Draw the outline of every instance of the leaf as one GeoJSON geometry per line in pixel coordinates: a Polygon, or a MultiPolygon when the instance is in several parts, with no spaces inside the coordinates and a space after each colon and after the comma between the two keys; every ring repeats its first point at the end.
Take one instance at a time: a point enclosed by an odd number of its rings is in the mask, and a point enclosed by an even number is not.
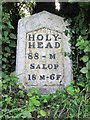
{"type": "Polygon", "coordinates": [[[11,47],[16,47],[16,45],[15,41],[12,42],[8,45],[11,47]]]}
{"type": "Polygon", "coordinates": [[[4,53],[5,58],[6,57],[10,56],[10,53],[4,53]]]}
{"type": "Polygon", "coordinates": [[[34,96],[30,98],[31,103],[32,102],[36,101],[36,100],[35,96],[34,96]]]}
{"type": "Polygon", "coordinates": [[[4,56],[4,58],[2,58],[2,61],[7,62],[7,60],[4,56]]]}
{"type": "Polygon", "coordinates": [[[80,70],[82,74],[83,72],[84,74],[88,72],[87,68],[85,67],[84,67],[80,70]]]}
{"type": "Polygon", "coordinates": [[[4,70],[6,68],[6,64],[5,63],[2,67],[4,70]]]}
{"type": "Polygon", "coordinates": [[[90,70],[90,59],[86,64],[87,69],[90,70]]]}
{"type": "Polygon", "coordinates": [[[27,95],[30,97],[32,96],[32,93],[30,92],[29,91],[27,95]]]}
{"type": "Polygon", "coordinates": [[[77,83],[79,84],[77,85],[84,87],[85,85],[86,84],[82,81],[81,81],[77,83]]]}
{"type": "Polygon", "coordinates": [[[35,96],[34,96],[30,98],[30,101],[36,106],[40,106],[41,105],[40,101],[37,100],[35,96]]]}
{"type": "Polygon", "coordinates": [[[75,92],[79,93],[80,91],[79,87],[75,89],[75,92]]]}
{"type": "Polygon", "coordinates": [[[86,33],[85,29],[82,29],[81,32],[82,35],[86,35],[86,33]]]}
{"type": "Polygon", "coordinates": [[[7,80],[5,79],[1,82],[3,83],[7,83],[7,80]]]}
{"type": "Polygon", "coordinates": [[[90,45],[89,43],[87,47],[86,45],[86,49],[85,47],[84,52],[90,52],[90,45]]]}
{"type": "Polygon", "coordinates": [[[7,89],[7,85],[5,84],[1,87],[6,90],[7,89]]]}
{"type": "Polygon", "coordinates": [[[48,102],[47,99],[44,99],[43,102],[46,103],[48,102]]]}
{"type": "Polygon", "coordinates": [[[74,94],[74,87],[71,86],[67,88],[67,92],[72,95],[74,94]]]}
{"type": "Polygon", "coordinates": [[[34,111],[35,109],[35,107],[33,106],[29,106],[28,109],[30,112],[34,111]]]}
{"type": "Polygon", "coordinates": [[[4,36],[7,37],[8,35],[8,31],[4,31],[4,36]]]}
{"type": "Polygon", "coordinates": [[[86,74],[86,78],[89,79],[90,77],[90,72],[87,72],[86,74]]]}
{"type": "Polygon", "coordinates": [[[24,111],[20,114],[24,115],[21,117],[26,118],[31,118],[32,117],[30,111],[26,111],[28,110],[24,111]]]}
{"type": "Polygon", "coordinates": [[[12,26],[10,21],[8,21],[7,24],[8,24],[10,29],[14,29],[14,27],[12,26]]]}
{"type": "Polygon", "coordinates": [[[8,36],[12,39],[16,39],[16,35],[12,33],[8,36]]]}
{"type": "Polygon", "coordinates": [[[5,47],[5,51],[7,51],[9,53],[10,52],[10,48],[9,47],[5,47]]]}
{"type": "Polygon", "coordinates": [[[11,72],[10,76],[12,77],[13,75],[15,77],[16,76],[16,72],[14,71],[15,72],[11,72]]]}
{"type": "Polygon", "coordinates": [[[31,91],[31,93],[38,94],[39,94],[38,90],[36,88],[32,88],[31,91]]]}
{"type": "Polygon", "coordinates": [[[78,46],[76,47],[80,46],[81,43],[80,42],[76,42],[78,43],[74,46],[78,46]]]}
{"type": "Polygon", "coordinates": [[[2,29],[6,29],[6,25],[2,24],[2,29]]]}
{"type": "Polygon", "coordinates": [[[35,107],[36,106],[40,106],[42,104],[37,100],[35,101],[34,102],[35,107]]]}
{"type": "Polygon", "coordinates": [[[41,117],[42,115],[43,117],[46,116],[46,112],[44,110],[40,110],[41,117]]]}
{"type": "Polygon", "coordinates": [[[87,56],[83,56],[81,59],[85,62],[87,62],[89,59],[89,57],[87,56]]]}

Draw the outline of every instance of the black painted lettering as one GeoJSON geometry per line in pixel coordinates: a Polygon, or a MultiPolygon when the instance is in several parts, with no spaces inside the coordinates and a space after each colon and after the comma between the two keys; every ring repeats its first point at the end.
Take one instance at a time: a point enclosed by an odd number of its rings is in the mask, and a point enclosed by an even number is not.
{"type": "Polygon", "coordinates": [[[33,59],[32,53],[29,53],[28,55],[28,59],[33,59]]]}
{"type": "Polygon", "coordinates": [[[53,65],[52,64],[48,64],[48,68],[51,69],[53,68],[53,65]]]}
{"type": "Polygon", "coordinates": [[[46,64],[42,64],[42,69],[47,69],[46,64]]]}
{"type": "Polygon", "coordinates": [[[36,75],[34,73],[32,76],[32,80],[36,80],[36,75]]]}
{"type": "Polygon", "coordinates": [[[31,80],[31,76],[29,74],[28,76],[28,80],[31,80]]]}
{"type": "Polygon", "coordinates": [[[33,63],[34,64],[30,64],[30,69],[35,69],[35,64],[33,63]]]}
{"type": "Polygon", "coordinates": [[[50,42],[48,42],[45,48],[53,48],[50,42]]]}
{"type": "Polygon", "coordinates": [[[55,55],[57,54],[49,54],[50,56],[49,60],[50,59],[55,59],[55,55]]]}
{"type": "Polygon", "coordinates": [[[55,78],[55,74],[51,74],[50,77],[51,80],[54,80],[55,78]]]}
{"type": "Polygon", "coordinates": [[[34,40],[35,36],[36,35],[29,34],[29,41],[35,41],[35,38],[34,40]]]}
{"type": "Polygon", "coordinates": [[[37,40],[43,40],[43,36],[44,35],[41,34],[37,35],[37,40]]]}
{"type": "Polygon", "coordinates": [[[55,35],[54,33],[53,35],[55,39],[56,42],[58,39],[61,39],[61,37],[59,37],[59,34],[55,35]]]}
{"type": "Polygon", "coordinates": [[[54,64],[54,69],[56,69],[60,66],[58,64],[54,64]]]}
{"type": "Polygon", "coordinates": [[[35,74],[31,75],[29,73],[28,78],[28,80],[36,80],[36,75],[35,74]]]}
{"type": "Polygon", "coordinates": [[[45,80],[45,75],[40,75],[40,80],[45,80]]]}
{"type": "Polygon", "coordinates": [[[29,48],[35,48],[35,42],[29,42],[29,48]]]}
{"type": "Polygon", "coordinates": [[[62,75],[56,75],[56,80],[59,80],[61,76],[62,75]]]}
{"type": "Polygon", "coordinates": [[[59,42],[55,42],[55,48],[59,48],[60,47],[60,43],[59,42]]]}
{"type": "Polygon", "coordinates": [[[46,34],[46,41],[51,41],[51,37],[50,39],[48,34],[46,34]]]}
{"type": "Polygon", "coordinates": [[[40,66],[39,63],[36,67],[36,69],[40,69],[40,66]]]}
{"type": "Polygon", "coordinates": [[[38,44],[37,48],[43,48],[43,42],[37,42],[37,46],[38,44]]]}
{"type": "Polygon", "coordinates": [[[39,54],[37,53],[35,53],[34,58],[35,60],[39,59],[39,54]]]}

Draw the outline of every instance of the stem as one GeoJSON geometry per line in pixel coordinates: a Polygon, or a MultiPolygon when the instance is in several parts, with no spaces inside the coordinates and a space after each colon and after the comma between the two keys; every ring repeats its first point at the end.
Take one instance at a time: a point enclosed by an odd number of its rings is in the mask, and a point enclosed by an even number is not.
{"type": "Polygon", "coordinates": [[[1,118],[7,114],[13,112],[17,110],[19,110],[26,107],[25,105],[24,107],[12,109],[12,110],[7,112],[1,116],[0,117],[1,118]]]}
{"type": "Polygon", "coordinates": [[[79,106],[78,113],[78,119],[80,114],[80,109],[82,105],[83,101],[83,99],[82,99],[79,106]]]}

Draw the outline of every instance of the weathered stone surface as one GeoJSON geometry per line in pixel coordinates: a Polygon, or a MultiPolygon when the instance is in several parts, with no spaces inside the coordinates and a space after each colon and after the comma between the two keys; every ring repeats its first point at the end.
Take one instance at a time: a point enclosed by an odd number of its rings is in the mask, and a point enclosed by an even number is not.
{"type": "Polygon", "coordinates": [[[70,84],[70,82],[72,79],[72,75],[71,62],[68,56],[66,57],[64,56],[64,52],[70,52],[70,46],[68,41],[70,37],[66,37],[64,33],[65,28],[65,24],[62,18],[53,14],[44,11],[26,18],[24,18],[19,21],[18,27],[18,31],[17,50],[16,71],[16,72],[19,78],[19,81],[22,82],[26,89],[28,90],[34,87],[39,89],[41,93],[45,94],[54,92],[58,89],[62,88],[70,84]]]}

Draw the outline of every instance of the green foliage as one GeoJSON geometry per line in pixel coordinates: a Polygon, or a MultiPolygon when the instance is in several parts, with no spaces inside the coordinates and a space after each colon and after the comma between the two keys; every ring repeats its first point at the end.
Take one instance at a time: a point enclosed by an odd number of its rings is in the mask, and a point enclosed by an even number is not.
{"type": "Polygon", "coordinates": [[[46,116],[46,112],[44,110],[40,110],[41,117],[42,115],[43,117],[46,116]]]}
{"type": "Polygon", "coordinates": [[[83,60],[84,66],[80,71],[85,74],[86,74],[86,78],[89,79],[90,79],[90,55],[89,57],[90,50],[89,49],[90,45],[90,41],[85,40],[81,37],[79,37],[78,41],[77,39],[78,43],[77,41],[76,47],[77,45],[79,49],[83,51],[83,57],[81,57],[82,62],[83,60]],[[88,49],[87,50],[87,48],[88,48],[88,49]]]}
{"type": "Polygon", "coordinates": [[[86,50],[86,52],[90,51],[90,45],[87,46],[89,40],[90,40],[89,36],[90,38],[90,31],[89,16],[88,12],[90,7],[90,2],[84,3],[77,3],[72,2],[71,4],[74,8],[75,6],[74,7],[75,3],[77,6],[77,13],[75,14],[72,13],[71,15],[68,13],[64,15],[63,15],[68,22],[69,22],[69,26],[66,27],[70,30],[68,32],[66,29],[66,33],[69,34],[70,34],[71,40],[70,38],[71,48],[71,54],[70,58],[72,59],[73,71],[73,75],[74,79],[76,82],[82,80],[80,79],[84,79],[84,75],[80,73],[81,68],[84,67],[84,63],[83,65],[81,59],[86,62],[88,61],[88,56],[90,56],[90,54],[85,54],[85,56],[83,56],[83,55],[86,50]],[[82,38],[82,40],[80,37],[79,36],[83,37],[82,38]],[[81,45],[78,47],[76,46],[81,45]],[[81,41],[79,40],[81,39],[81,41]],[[84,47],[84,51],[83,50],[84,47]],[[73,16],[75,17],[72,17],[73,16]]]}
{"type": "Polygon", "coordinates": [[[2,22],[3,20],[2,25],[2,69],[3,71],[8,73],[14,70],[15,66],[14,68],[15,60],[15,55],[14,52],[15,54],[16,40],[16,35],[12,33],[12,30],[14,30],[14,28],[11,24],[10,19],[10,15],[7,13],[3,12],[2,17],[2,22]]]}
{"type": "Polygon", "coordinates": [[[2,98],[2,102],[1,100],[0,105],[2,105],[2,115],[0,117],[1,118],[5,119],[10,118],[23,118],[21,119],[28,118],[32,118],[36,117],[38,118],[46,116],[45,108],[44,104],[48,103],[49,99],[49,96],[47,95],[41,95],[37,90],[33,88],[30,92],[26,93],[25,89],[21,89],[19,88],[23,86],[18,82],[18,78],[16,77],[15,72],[14,72],[9,75],[3,74],[2,89],[2,94],[3,92],[2,98]],[[37,117],[36,115],[37,113],[37,117]]]}
{"type": "Polygon", "coordinates": [[[3,90],[7,90],[8,93],[8,89],[10,92],[11,88],[12,86],[13,88],[15,81],[16,83],[18,79],[17,78],[15,75],[15,72],[11,73],[10,75],[8,75],[4,73],[2,73],[2,78],[4,76],[2,83],[2,88],[3,90]]]}

